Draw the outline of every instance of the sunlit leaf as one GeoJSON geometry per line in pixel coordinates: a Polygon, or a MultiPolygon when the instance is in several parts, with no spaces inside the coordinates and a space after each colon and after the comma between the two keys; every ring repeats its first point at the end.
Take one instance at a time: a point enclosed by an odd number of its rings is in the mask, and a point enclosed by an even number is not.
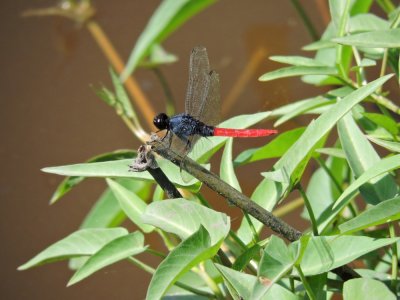
{"type": "Polygon", "coordinates": [[[225,146],[221,161],[220,170],[220,176],[222,180],[223,180],[239,191],[241,191],[240,185],[235,173],[232,161],[232,150],[233,140],[231,137],[227,142],[225,146]]]}
{"type": "Polygon", "coordinates": [[[200,225],[200,228],[171,251],[158,267],[155,273],[154,273],[147,292],[146,299],[149,300],[158,300],[165,294],[169,287],[179,279],[186,272],[199,263],[214,256],[217,252],[222,241],[223,240],[217,241],[216,245],[212,243],[210,235],[204,227],[200,225]]]}
{"type": "Polygon", "coordinates": [[[141,217],[145,210],[146,210],[147,204],[141,199],[133,192],[127,189],[115,181],[110,179],[106,179],[107,182],[110,188],[113,192],[118,201],[121,208],[131,221],[139,227],[143,232],[148,233],[154,230],[154,227],[143,223],[141,217]]]}
{"type": "Polygon", "coordinates": [[[317,67],[301,66],[293,66],[289,67],[282,68],[271,72],[266,73],[259,78],[259,81],[269,81],[281,78],[298,76],[309,75],[337,75],[337,70],[333,67],[322,66],[317,67]]]}
{"type": "Polygon", "coordinates": [[[93,254],[109,242],[117,238],[128,234],[128,231],[124,228],[116,228],[98,229],[93,228],[91,229],[82,229],[75,232],[63,239],[53,244],[41,252],[26,263],[20,266],[17,270],[25,270],[29,268],[43,264],[80,256],[88,256],[93,254]]]}
{"type": "Polygon", "coordinates": [[[395,29],[379,30],[351,35],[338,38],[333,38],[332,41],[338,43],[346,45],[361,47],[370,48],[400,48],[400,28],[395,29]]]}
{"type": "Polygon", "coordinates": [[[98,251],[91,256],[87,261],[73,276],[68,283],[68,286],[72,285],[86,278],[91,275],[95,272],[107,266],[131,256],[138,254],[145,251],[146,247],[144,245],[144,238],[143,234],[139,232],[135,232],[115,239],[105,245],[98,251]]]}
{"type": "Polygon", "coordinates": [[[230,219],[226,215],[191,201],[183,199],[171,199],[167,201],[154,202],[149,204],[145,212],[142,216],[143,223],[144,222],[159,228],[165,231],[173,233],[177,235],[182,239],[186,239],[191,235],[198,230],[199,226],[202,225],[209,233],[213,244],[215,243],[228,234],[230,227],[230,219]]]}
{"type": "Polygon", "coordinates": [[[357,279],[352,279],[345,282],[343,286],[343,300],[356,300],[375,299],[396,300],[397,298],[384,283],[380,282],[380,281],[369,278],[355,278],[357,279]]]}
{"type": "MultiPolygon", "coordinates": [[[[63,196],[71,190],[71,189],[84,180],[84,177],[78,176],[71,176],[73,177],[68,177],[63,180],[58,186],[53,194],[49,204],[52,204],[59,200],[63,196]]],[[[107,161],[117,160],[129,158],[132,158],[136,156],[136,152],[129,150],[120,150],[112,152],[101,154],[90,159],[86,161],[89,163],[107,161]]]]}
{"type": "Polygon", "coordinates": [[[400,219],[400,197],[397,197],[378,204],[378,205],[371,207],[354,218],[350,220],[345,223],[339,225],[340,232],[348,234],[370,227],[375,226],[386,223],[395,221],[400,219]]]}

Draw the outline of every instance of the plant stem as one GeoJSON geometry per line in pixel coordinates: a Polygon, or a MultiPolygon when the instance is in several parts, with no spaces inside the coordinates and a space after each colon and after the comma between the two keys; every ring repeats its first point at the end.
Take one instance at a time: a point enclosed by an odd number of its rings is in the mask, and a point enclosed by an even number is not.
{"type": "MultiPolygon", "coordinates": [[[[119,74],[123,71],[124,67],[124,63],[107,36],[98,23],[92,20],[91,20],[86,23],[86,26],[89,31],[106,57],[114,68],[119,74]]],[[[152,128],[152,121],[155,115],[156,114],[149,101],[146,97],[138,84],[132,76],[127,78],[127,79],[124,83],[128,91],[132,97],[135,103],[137,108],[141,111],[148,125],[152,128]]]]}
{"type": "Polygon", "coordinates": [[[376,1],[378,4],[385,12],[387,14],[391,13],[392,11],[396,9],[395,5],[389,0],[378,0],[376,1]]]}
{"type": "MultiPolygon", "coordinates": [[[[178,281],[173,284],[181,288],[198,295],[206,297],[211,299],[215,299],[216,297],[212,294],[192,287],[178,281]]],[[[133,257],[128,257],[128,261],[129,261],[143,270],[151,274],[154,274],[156,270],[150,266],[133,257]]]]}
{"type": "Polygon", "coordinates": [[[301,269],[300,265],[299,264],[296,268],[298,272],[304,287],[308,296],[309,296],[310,300],[316,300],[316,298],[311,288],[311,287],[308,282],[301,269]]]}
{"type": "MultiPolygon", "coordinates": [[[[217,299],[224,299],[222,292],[216,283],[209,275],[204,269],[205,268],[200,268],[194,267],[193,270],[196,273],[200,276],[207,285],[213,292],[217,299]]],[[[201,267],[204,264],[200,264],[201,267]]]]}
{"type": "Polygon", "coordinates": [[[294,7],[302,20],[312,39],[315,41],[319,40],[319,35],[316,30],[310,19],[300,3],[299,2],[298,0],[291,0],[291,2],[294,7]]]}
{"type": "Polygon", "coordinates": [[[254,244],[258,242],[259,240],[259,236],[254,226],[254,225],[249,216],[245,211],[242,211],[246,220],[248,223],[252,232],[253,236],[253,240],[254,244]]]}
{"type": "MultiPolygon", "coordinates": [[[[397,286],[398,266],[398,251],[397,244],[396,242],[392,244],[392,264],[391,283],[392,292],[397,293],[397,286]]],[[[392,221],[389,225],[389,233],[391,238],[395,238],[397,236],[396,235],[393,222],[392,221]]]]}
{"type": "Polygon", "coordinates": [[[297,186],[298,189],[304,200],[304,203],[307,209],[312,224],[312,228],[314,236],[318,236],[319,235],[318,230],[317,223],[313,212],[312,207],[306,194],[302,187],[303,186],[299,183],[297,186]]]}

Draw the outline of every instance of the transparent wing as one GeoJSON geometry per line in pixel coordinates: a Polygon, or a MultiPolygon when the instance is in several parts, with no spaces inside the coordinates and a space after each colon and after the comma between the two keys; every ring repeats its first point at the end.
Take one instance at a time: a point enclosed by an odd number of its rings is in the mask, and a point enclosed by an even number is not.
{"type": "Polygon", "coordinates": [[[201,108],[207,97],[209,86],[209,77],[210,69],[208,57],[206,48],[199,46],[193,49],[190,57],[189,72],[189,79],[186,96],[185,103],[185,113],[189,114],[197,119],[200,116],[201,108]]]}

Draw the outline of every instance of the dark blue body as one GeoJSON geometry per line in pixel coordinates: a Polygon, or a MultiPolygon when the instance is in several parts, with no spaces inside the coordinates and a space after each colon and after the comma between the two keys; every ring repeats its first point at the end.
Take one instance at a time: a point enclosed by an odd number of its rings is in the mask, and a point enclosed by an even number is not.
{"type": "Polygon", "coordinates": [[[199,135],[205,137],[209,136],[213,136],[214,128],[213,126],[209,126],[191,116],[187,114],[180,114],[170,117],[169,122],[169,129],[178,137],[185,142],[189,142],[189,137],[195,135],[199,135]]]}

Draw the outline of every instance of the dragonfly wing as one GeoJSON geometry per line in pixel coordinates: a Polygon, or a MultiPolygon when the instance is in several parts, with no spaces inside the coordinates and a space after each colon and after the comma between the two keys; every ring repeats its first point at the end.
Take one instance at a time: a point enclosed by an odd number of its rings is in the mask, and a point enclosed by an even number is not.
{"type": "Polygon", "coordinates": [[[194,117],[198,119],[203,103],[207,97],[209,86],[209,77],[210,69],[208,57],[206,48],[199,46],[193,49],[190,57],[189,72],[189,79],[186,96],[185,103],[185,113],[189,114],[194,117]]]}
{"type": "Polygon", "coordinates": [[[220,85],[219,76],[216,71],[211,71],[208,76],[209,76],[209,80],[208,92],[205,100],[200,108],[198,119],[208,125],[213,126],[219,124],[220,120],[221,111],[220,94],[220,85]]]}

